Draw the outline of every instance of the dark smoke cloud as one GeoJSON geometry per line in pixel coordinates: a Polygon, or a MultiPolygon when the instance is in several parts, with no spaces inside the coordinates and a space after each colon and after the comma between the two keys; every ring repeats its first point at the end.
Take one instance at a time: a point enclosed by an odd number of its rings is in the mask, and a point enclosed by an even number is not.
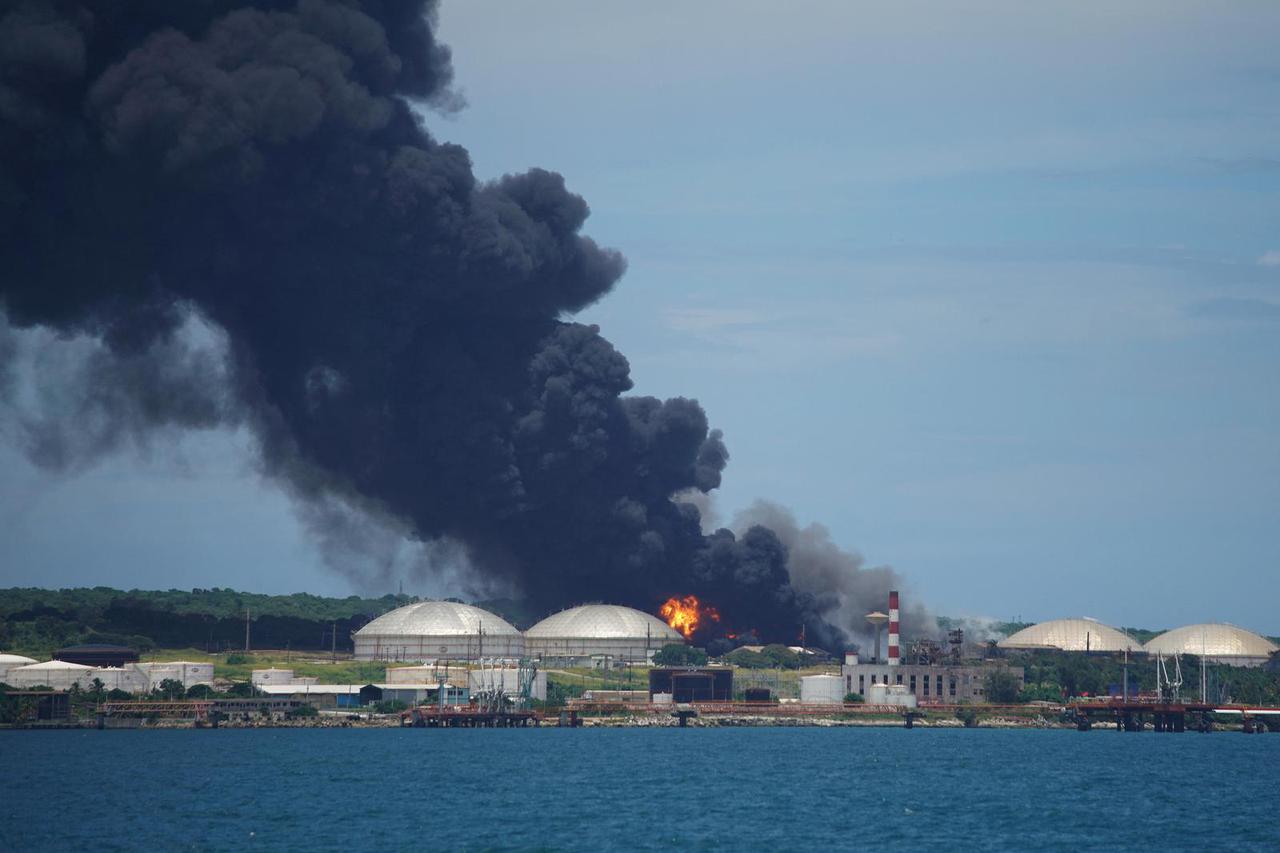
{"type": "Polygon", "coordinates": [[[630,396],[629,364],[596,329],[561,319],[605,296],[624,273],[624,259],[579,233],[590,211],[555,172],[538,170],[477,182],[465,149],[433,139],[413,105],[456,109],[449,53],[434,37],[435,3],[388,0],[184,0],[9,0],[0,7],[0,299],[11,323],[93,342],[80,374],[65,382],[44,411],[95,425],[83,442],[50,418],[19,430],[35,460],[55,467],[113,449],[152,430],[245,424],[257,437],[264,470],[289,490],[338,553],[365,547],[351,511],[446,550],[460,543],[470,564],[494,585],[516,588],[544,610],[593,598],[653,609],[668,595],[696,592],[719,606],[736,625],[789,641],[802,626],[836,646],[839,632],[820,617],[839,597],[791,582],[786,544],[764,526],[703,536],[698,509],[672,495],[717,488],[729,453],[696,401],[630,396]],[[189,344],[193,322],[226,337],[214,355],[189,344]]]}
{"type": "Polygon", "coordinates": [[[157,339],[144,348],[113,347],[103,339],[86,335],[56,336],[42,330],[14,331],[0,312],[0,432],[38,466],[55,471],[78,470],[95,462],[104,455],[127,447],[145,454],[161,436],[174,436],[185,431],[236,425],[239,405],[231,396],[225,351],[215,331],[189,316],[174,332],[157,339]]]}
{"type": "Polygon", "coordinates": [[[873,611],[887,612],[889,591],[903,590],[902,629],[904,641],[916,638],[937,636],[939,632],[936,618],[924,605],[911,599],[910,591],[899,574],[889,566],[868,567],[861,554],[840,548],[831,538],[827,527],[815,523],[802,527],[789,509],[766,501],[758,501],[734,517],[734,530],[747,531],[759,525],[773,531],[786,548],[787,558],[786,565],[791,584],[799,592],[812,596],[826,619],[851,636],[865,643],[873,638],[864,616],[873,611]]]}

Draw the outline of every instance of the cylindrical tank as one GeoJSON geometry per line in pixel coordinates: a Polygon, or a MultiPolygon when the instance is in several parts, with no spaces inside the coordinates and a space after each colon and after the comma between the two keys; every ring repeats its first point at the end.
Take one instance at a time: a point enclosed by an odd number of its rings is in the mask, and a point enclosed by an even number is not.
{"type": "Polygon", "coordinates": [[[841,677],[834,675],[813,675],[800,678],[800,698],[802,703],[811,704],[839,704],[843,702],[844,692],[844,683],[841,677]]]}
{"type": "Polygon", "coordinates": [[[98,668],[93,671],[93,677],[101,682],[104,690],[121,690],[132,693],[145,692],[159,684],[152,685],[147,674],[132,667],[123,668],[98,668]]]}
{"type": "Polygon", "coordinates": [[[919,704],[917,698],[905,685],[877,683],[869,685],[866,697],[866,703],[870,705],[882,705],[914,708],[919,704]]]}
{"type": "Polygon", "coordinates": [[[886,704],[894,705],[902,707],[912,708],[917,707],[918,703],[917,697],[904,685],[893,684],[888,686],[886,700],[886,704]]]}
{"type": "Polygon", "coordinates": [[[385,672],[386,683],[403,684],[433,684],[438,681],[441,670],[433,666],[405,666],[403,667],[388,667],[385,672]]]}
{"type": "Polygon", "coordinates": [[[251,682],[255,685],[286,685],[294,683],[294,670],[288,669],[268,668],[270,669],[254,669],[251,674],[251,682]]]}

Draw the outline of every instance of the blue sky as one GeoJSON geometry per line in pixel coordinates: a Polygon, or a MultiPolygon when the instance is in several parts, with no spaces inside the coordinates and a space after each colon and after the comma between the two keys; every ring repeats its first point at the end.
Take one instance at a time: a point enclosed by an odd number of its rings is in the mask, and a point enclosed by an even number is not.
{"type": "MultiPolygon", "coordinates": [[[[428,116],[435,135],[465,145],[484,178],[537,165],[559,170],[593,207],[588,233],[626,253],[631,268],[615,295],[585,312],[630,359],[638,393],[699,398],[733,454],[717,504],[724,519],[763,496],[829,528],[836,541],[906,575],[908,591],[940,612],[1033,620],[1074,614],[1151,628],[1217,619],[1280,634],[1280,382],[1280,6],[1270,3],[1129,3],[1119,7],[980,2],[949,13],[927,3],[511,3],[446,1],[440,24],[469,106],[453,117],[428,116]]],[[[325,571],[283,497],[257,480],[243,435],[192,436],[74,474],[49,476],[0,450],[0,582],[54,585],[218,586],[347,593],[347,581],[325,571]]]]}

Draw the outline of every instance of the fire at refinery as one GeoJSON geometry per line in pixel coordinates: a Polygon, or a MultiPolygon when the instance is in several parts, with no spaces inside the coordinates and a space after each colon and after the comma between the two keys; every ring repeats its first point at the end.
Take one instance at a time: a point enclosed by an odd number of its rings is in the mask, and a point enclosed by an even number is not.
{"type": "Polygon", "coordinates": [[[695,595],[690,594],[682,597],[671,596],[659,609],[659,614],[669,625],[682,633],[686,639],[691,638],[707,622],[719,622],[721,618],[719,613],[714,607],[702,604],[695,595]]]}

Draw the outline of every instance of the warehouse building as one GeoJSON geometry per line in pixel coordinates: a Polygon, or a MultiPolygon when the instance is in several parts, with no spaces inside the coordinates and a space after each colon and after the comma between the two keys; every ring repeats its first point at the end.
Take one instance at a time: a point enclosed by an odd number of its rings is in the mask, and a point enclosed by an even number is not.
{"type": "Polygon", "coordinates": [[[733,700],[733,668],[722,666],[702,667],[654,667],[649,670],[649,699],[656,703],[728,702],[733,700]]]}
{"type": "Polygon", "coordinates": [[[498,616],[473,606],[449,601],[427,601],[400,607],[374,619],[354,634],[354,658],[359,660],[403,661],[452,660],[478,660],[486,658],[517,659],[525,653],[524,638],[516,628],[498,616]]]}
{"type": "Polygon", "coordinates": [[[668,644],[685,642],[683,635],[655,616],[624,606],[600,604],[591,604],[571,608],[552,615],[533,626],[525,634],[525,649],[530,657],[562,665],[592,665],[603,666],[650,661],[654,653],[668,644]]]}
{"type": "Polygon", "coordinates": [[[1254,632],[1226,623],[1204,623],[1185,626],[1168,631],[1150,640],[1143,648],[1149,653],[1166,655],[1185,654],[1203,656],[1207,661],[1238,666],[1260,666],[1266,664],[1280,647],[1254,632]]]}

